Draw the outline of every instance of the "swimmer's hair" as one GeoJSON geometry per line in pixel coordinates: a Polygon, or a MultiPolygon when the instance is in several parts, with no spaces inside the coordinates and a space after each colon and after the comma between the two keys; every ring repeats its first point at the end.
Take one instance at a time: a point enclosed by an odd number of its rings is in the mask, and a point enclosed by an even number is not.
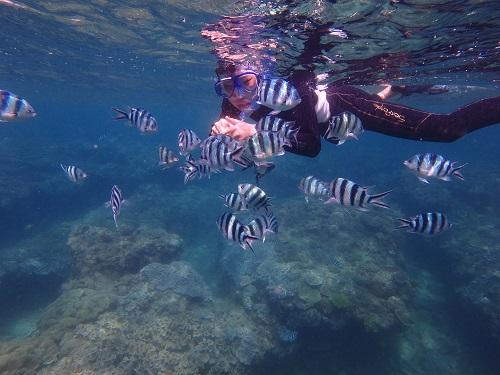
{"type": "Polygon", "coordinates": [[[255,71],[256,73],[260,73],[261,69],[255,64],[248,62],[237,62],[224,60],[220,60],[217,62],[217,66],[215,70],[217,77],[225,76],[229,76],[233,75],[235,71],[239,68],[247,70],[255,71]]]}
{"type": "Polygon", "coordinates": [[[236,71],[237,67],[235,63],[231,61],[228,61],[220,60],[217,62],[217,66],[215,70],[216,75],[220,78],[222,76],[228,76],[232,75],[236,71]]]}

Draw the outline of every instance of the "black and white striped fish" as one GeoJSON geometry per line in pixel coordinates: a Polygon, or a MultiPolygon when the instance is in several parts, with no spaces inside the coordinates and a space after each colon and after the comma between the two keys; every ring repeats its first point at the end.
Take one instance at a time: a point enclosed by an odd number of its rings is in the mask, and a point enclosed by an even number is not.
{"type": "Polygon", "coordinates": [[[452,226],[445,214],[438,212],[430,212],[428,213],[422,213],[408,219],[400,219],[401,225],[396,229],[407,229],[408,232],[429,235],[435,235],[440,233],[448,229],[452,226]]]}
{"type": "Polygon", "coordinates": [[[179,161],[179,157],[171,150],[169,149],[165,146],[159,146],[159,163],[158,163],[161,168],[167,168],[171,166],[175,163],[179,161]]]}
{"type": "Polygon", "coordinates": [[[124,201],[123,197],[122,192],[118,186],[114,185],[111,190],[111,196],[110,200],[107,204],[108,207],[111,207],[113,214],[115,225],[118,228],[117,218],[120,213],[121,208],[122,204],[124,201]]]}
{"type": "Polygon", "coordinates": [[[73,182],[80,182],[87,178],[87,174],[82,170],[79,168],[75,166],[69,166],[61,164],[60,165],[61,169],[64,171],[68,179],[73,182]]]}
{"type": "Polygon", "coordinates": [[[184,181],[185,184],[190,181],[197,177],[200,179],[203,177],[210,177],[211,173],[218,172],[218,171],[211,168],[208,164],[206,160],[201,159],[195,160],[188,154],[185,165],[178,168],[185,174],[184,181]]]}
{"type": "Polygon", "coordinates": [[[366,187],[363,187],[345,178],[336,178],[330,185],[330,199],[326,203],[335,202],[345,206],[352,207],[362,211],[368,210],[368,206],[372,205],[384,208],[390,208],[387,204],[381,201],[382,198],[388,195],[391,191],[387,191],[382,193],[371,195],[368,192],[366,187]]]}
{"type": "Polygon", "coordinates": [[[249,222],[248,226],[248,232],[253,236],[265,242],[265,238],[268,233],[278,233],[278,223],[276,218],[272,212],[268,212],[261,215],[249,222]]]}
{"type": "Polygon", "coordinates": [[[243,211],[248,209],[247,205],[245,201],[241,196],[240,194],[236,193],[230,193],[232,194],[220,195],[219,196],[220,198],[224,200],[224,202],[225,206],[226,206],[234,211],[243,211]]]}
{"type": "Polygon", "coordinates": [[[205,160],[212,169],[224,169],[230,171],[235,171],[234,163],[246,167],[247,162],[242,162],[243,154],[245,150],[243,146],[239,145],[240,144],[229,137],[223,138],[217,135],[218,136],[211,136],[204,140],[201,146],[201,159],[205,160]],[[231,139],[229,142],[228,138],[231,139]]]}
{"type": "Polygon", "coordinates": [[[116,108],[111,108],[119,114],[113,119],[118,120],[123,119],[127,119],[133,127],[137,128],[141,133],[153,133],[158,131],[158,127],[156,119],[147,111],[141,108],[130,108],[126,111],[116,108]]]}
{"type": "Polygon", "coordinates": [[[284,155],[285,151],[283,146],[291,146],[290,141],[284,136],[282,132],[263,131],[257,132],[247,140],[247,151],[253,159],[260,161],[276,156],[284,155]]]}
{"type": "Polygon", "coordinates": [[[291,83],[286,80],[278,78],[273,79],[263,79],[259,85],[258,92],[258,99],[257,104],[265,106],[274,110],[269,114],[274,115],[282,111],[285,111],[293,108],[301,102],[300,96],[297,90],[291,83]]]}
{"type": "Polygon", "coordinates": [[[249,249],[253,251],[251,244],[252,240],[258,239],[248,233],[248,228],[239,221],[233,213],[226,212],[218,218],[216,222],[219,229],[225,238],[231,241],[237,242],[244,250],[249,249]]]}
{"type": "Polygon", "coordinates": [[[239,184],[238,187],[238,192],[242,197],[246,203],[248,208],[256,210],[263,208],[267,211],[271,205],[270,199],[262,189],[255,185],[251,184],[239,184]]]}
{"type": "Polygon", "coordinates": [[[417,174],[417,178],[424,183],[430,183],[427,179],[429,177],[440,179],[446,181],[450,181],[452,175],[462,180],[465,180],[460,171],[463,167],[464,168],[468,163],[455,167],[455,163],[447,159],[440,155],[432,153],[424,153],[415,155],[403,163],[404,165],[417,174]]]}
{"type": "Polygon", "coordinates": [[[178,145],[180,153],[184,156],[191,152],[192,150],[196,149],[201,142],[201,139],[197,136],[195,132],[189,129],[182,129],[178,135],[178,145]]]}
{"type": "Polygon", "coordinates": [[[0,122],[10,122],[28,119],[36,116],[36,113],[33,107],[24,99],[18,96],[11,92],[0,89],[0,122]]]}
{"type": "Polygon", "coordinates": [[[361,136],[364,130],[360,119],[352,113],[346,111],[334,116],[330,119],[328,127],[323,137],[328,141],[335,144],[340,145],[350,138],[354,139],[359,140],[359,136],[361,136]]]}
{"type": "Polygon", "coordinates": [[[317,178],[313,176],[308,176],[301,179],[299,183],[298,188],[304,193],[306,202],[309,202],[309,197],[317,197],[321,200],[329,197],[328,185],[317,178]]]}
{"type": "Polygon", "coordinates": [[[295,126],[295,121],[285,121],[284,119],[271,115],[267,115],[259,120],[256,124],[256,131],[267,131],[280,132],[291,142],[297,143],[297,134],[299,130],[299,127],[295,126]]]}

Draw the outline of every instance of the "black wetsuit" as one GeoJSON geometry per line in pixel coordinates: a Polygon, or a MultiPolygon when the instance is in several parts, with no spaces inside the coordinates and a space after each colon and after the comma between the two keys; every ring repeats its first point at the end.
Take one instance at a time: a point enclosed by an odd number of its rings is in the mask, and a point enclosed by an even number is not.
{"type": "MultiPolygon", "coordinates": [[[[396,137],[425,141],[446,142],[453,142],[469,132],[500,122],[500,96],[481,100],[461,108],[449,114],[436,114],[385,101],[353,86],[338,86],[332,85],[326,89],[327,99],[329,103],[331,116],[348,111],[359,117],[365,130],[370,130],[396,137]]],[[[300,104],[291,110],[280,112],[278,116],[288,121],[294,121],[300,129],[297,136],[298,144],[291,148],[286,148],[289,152],[314,157],[319,153],[321,146],[321,136],[326,130],[328,122],[318,123],[315,108],[318,99],[314,91],[316,86],[313,73],[305,71],[294,72],[289,79],[299,92],[302,100],[300,104]]],[[[239,111],[224,98],[221,116],[239,117],[239,111]]],[[[272,111],[271,109],[261,106],[249,117],[257,121],[272,111]]]]}

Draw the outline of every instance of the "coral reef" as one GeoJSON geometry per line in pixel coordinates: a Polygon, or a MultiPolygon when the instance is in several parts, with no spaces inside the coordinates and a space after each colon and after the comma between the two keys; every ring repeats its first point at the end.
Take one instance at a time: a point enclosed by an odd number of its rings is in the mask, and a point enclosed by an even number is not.
{"type": "Polygon", "coordinates": [[[180,237],[161,229],[153,229],[149,226],[132,227],[124,224],[118,228],[78,225],[70,232],[67,243],[74,262],[71,277],[63,286],[61,295],[46,308],[31,336],[18,341],[0,343],[0,373],[5,374],[125,374],[244,374],[254,365],[285,345],[273,327],[277,324],[271,315],[262,320],[228,298],[214,297],[201,276],[186,261],[175,261],[184,245],[180,237]]]}
{"type": "Polygon", "coordinates": [[[266,325],[250,316],[240,307],[232,304],[228,309],[228,301],[210,297],[201,277],[185,262],[175,262],[169,265],[151,264],[142,269],[139,274],[125,276],[113,280],[103,277],[97,279],[83,278],[69,282],[61,297],[49,307],[39,323],[37,334],[22,342],[0,345],[0,373],[8,374],[37,373],[41,375],[58,374],[135,374],[139,373],[172,374],[244,374],[249,366],[261,360],[280,345],[279,339],[266,325]],[[189,275],[189,288],[178,284],[189,275]]]}
{"type": "Polygon", "coordinates": [[[404,327],[409,319],[407,305],[412,291],[399,248],[387,220],[378,216],[376,212],[347,214],[337,207],[303,203],[296,200],[288,200],[282,209],[276,209],[275,214],[281,221],[279,239],[256,247],[256,255],[231,247],[226,248],[223,255],[224,268],[236,285],[240,287],[244,306],[251,310],[260,305],[260,310],[270,309],[287,327],[296,328],[321,327],[339,329],[346,323],[353,321],[361,323],[368,332],[381,332],[404,327]],[[302,218],[299,225],[294,219],[298,217],[302,218]]]}
{"type": "Polygon", "coordinates": [[[158,263],[153,263],[149,264],[140,271],[142,278],[157,291],[162,292],[170,289],[175,292],[184,296],[205,300],[209,298],[209,291],[205,286],[199,274],[195,272],[187,262],[173,262],[167,265],[158,263]]]}
{"type": "Polygon", "coordinates": [[[138,272],[144,266],[151,262],[160,262],[169,261],[179,254],[182,247],[182,241],[179,236],[169,233],[162,229],[154,229],[147,227],[134,227],[122,225],[118,231],[111,227],[99,227],[87,225],[78,225],[71,233],[67,242],[71,250],[74,261],[74,271],[81,275],[100,273],[119,275],[138,272]]]}

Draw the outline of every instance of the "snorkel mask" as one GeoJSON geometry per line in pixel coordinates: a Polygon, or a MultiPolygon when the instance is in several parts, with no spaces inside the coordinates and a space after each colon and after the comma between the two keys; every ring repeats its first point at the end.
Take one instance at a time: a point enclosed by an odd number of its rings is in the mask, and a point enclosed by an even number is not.
{"type": "Polygon", "coordinates": [[[214,85],[215,92],[220,96],[225,98],[229,98],[234,95],[235,91],[240,96],[247,94],[251,94],[256,92],[260,79],[260,75],[253,71],[248,70],[233,76],[225,78],[218,78],[214,85]]]}

